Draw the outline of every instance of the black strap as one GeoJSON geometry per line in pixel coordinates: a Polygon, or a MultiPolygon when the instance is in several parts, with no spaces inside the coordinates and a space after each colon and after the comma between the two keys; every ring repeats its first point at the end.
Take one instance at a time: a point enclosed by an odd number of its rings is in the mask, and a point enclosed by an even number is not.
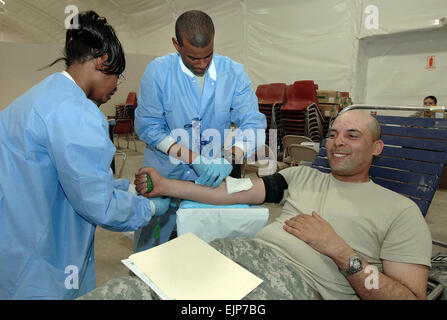
{"type": "Polygon", "coordinates": [[[267,176],[262,177],[264,183],[265,189],[265,193],[266,193],[264,202],[280,203],[284,195],[284,190],[288,189],[288,185],[284,177],[280,173],[275,173],[275,174],[267,176]]]}

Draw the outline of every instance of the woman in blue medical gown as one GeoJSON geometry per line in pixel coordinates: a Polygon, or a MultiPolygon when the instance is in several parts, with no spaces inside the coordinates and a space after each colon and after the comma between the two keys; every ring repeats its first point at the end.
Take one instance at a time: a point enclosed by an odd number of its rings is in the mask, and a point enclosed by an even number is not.
{"type": "Polygon", "coordinates": [[[73,299],[95,289],[94,248],[94,234],[97,225],[112,231],[129,231],[147,225],[153,215],[161,215],[169,208],[169,201],[158,198],[149,200],[128,192],[129,181],[124,179],[114,180],[110,165],[116,150],[108,135],[108,122],[97,106],[109,100],[116,90],[118,78],[125,68],[125,59],[122,47],[112,28],[102,16],[91,11],[81,13],[71,20],[73,28],[67,30],[65,52],[66,71],[50,75],[14,101],[0,113],[0,299],[73,299]]]}

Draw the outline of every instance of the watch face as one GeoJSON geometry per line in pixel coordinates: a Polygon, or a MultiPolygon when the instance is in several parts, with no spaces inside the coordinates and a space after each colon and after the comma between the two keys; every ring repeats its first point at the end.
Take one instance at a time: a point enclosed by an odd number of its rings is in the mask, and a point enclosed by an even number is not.
{"type": "Polygon", "coordinates": [[[361,269],[362,265],[362,263],[360,259],[356,258],[354,259],[353,260],[352,267],[356,270],[357,270],[361,269]]]}
{"type": "Polygon", "coordinates": [[[349,261],[349,265],[348,269],[344,270],[341,270],[341,273],[345,276],[353,275],[354,274],[360,271],[361,271],[363,266],[362,261],[358,256],[353,256],[349,261]]]}

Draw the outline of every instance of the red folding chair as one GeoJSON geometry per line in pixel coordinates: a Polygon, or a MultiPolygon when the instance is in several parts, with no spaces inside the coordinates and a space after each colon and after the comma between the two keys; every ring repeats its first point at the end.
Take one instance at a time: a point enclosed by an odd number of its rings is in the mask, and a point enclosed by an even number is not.
{"type": "Polygon", "coordinates": [[[259,85],[256,91],[256,94],[258,98],[258,102],[259,110],[266,116],[267,124],[266,135],[266,139],[267,145],[270,140],[269,133],[269,129],[277,129],[277,145],[280,146],[283,134],[282,133],[281,119],[279,113],[279,109],[285,104],[286,100],[286,95],[287,85],[284,83],[271,83],[269,84],[265,84],[259,85]]]}

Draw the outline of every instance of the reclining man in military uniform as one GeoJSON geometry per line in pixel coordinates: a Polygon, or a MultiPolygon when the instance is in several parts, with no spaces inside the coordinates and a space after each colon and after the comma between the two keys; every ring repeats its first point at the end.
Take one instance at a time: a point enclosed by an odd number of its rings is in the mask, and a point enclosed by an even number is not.
{"type": "MultiPolygon", "coordinates": [[[[324,173],[313,168],[302,166],[292,167],[270,176],[254,179],[250,190],[227,194],[224,183],[217,188],[202,187],[190,182],[163,178],[152,168],[142,168],[137,172],[135,182],[137,191],[149,197],[162,195],[221,205],[237,203],[259,204],[265,202],[280,202],[285,197],[284,207],[278,219],[260,230],[254,239],[216,239],[209,244],[262,279],[263,283],[244,298],[247,299],[425,299],[432,246],[430,231],[417,205],[409,199],[372,182],[369,177],[369,170],[374,157],[382,152],[383,142],[380,138],[380,126],[376,119],[363,111],[352,110],[340,114],[331,127],[326,146],[331,173],[324,173]],[[150,174],[155,188],[147,195],[146,174],[150,174]]],[[[147,286],[136,277],[113,279],[83,298],[88,299],[142,299],[154,297],[147,286]]]]}

